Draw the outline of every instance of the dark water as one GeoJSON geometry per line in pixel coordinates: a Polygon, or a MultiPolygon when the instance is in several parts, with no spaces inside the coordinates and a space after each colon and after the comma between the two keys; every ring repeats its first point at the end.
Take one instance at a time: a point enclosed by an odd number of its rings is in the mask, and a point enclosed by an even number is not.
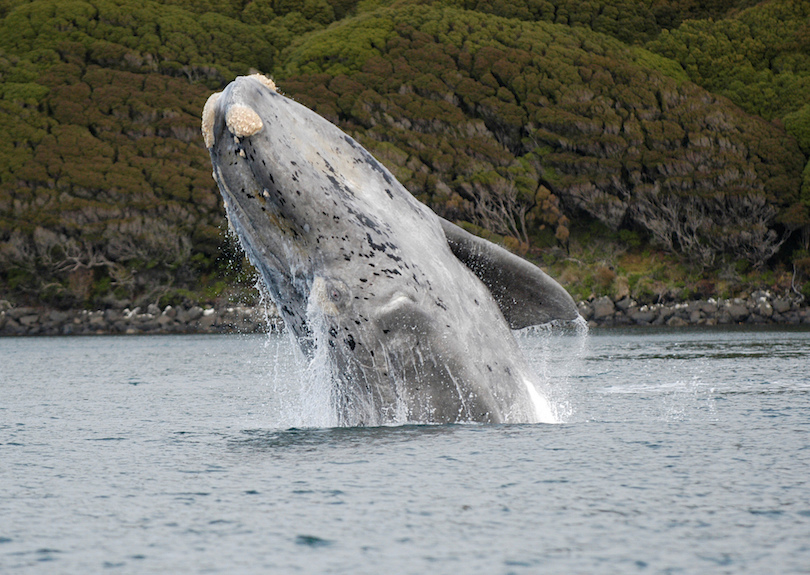
{"type": "Polygon", "coordinates": [[[410,426],[370,429],[299,429],[325,418],[312,383],[300,372],[285,340],[235,336],[0,339],[0,573],[760,573],[810,573],[810,332],[768,331],[595,332],[588,336],[536,334],[522,338],[565,422],[557,425],[478,426],[410,426]]]}

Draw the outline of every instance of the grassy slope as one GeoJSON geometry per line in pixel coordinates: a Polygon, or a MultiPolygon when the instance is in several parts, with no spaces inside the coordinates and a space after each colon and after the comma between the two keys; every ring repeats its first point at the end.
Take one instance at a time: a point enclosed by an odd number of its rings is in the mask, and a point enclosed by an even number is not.
{"type": "MultiPolygon", "coordinates": [[[[505,10],[483,2],[429,3],[418,8],[400,0],[393,9],[367,2],[309,0],[299,12],[285,2],[129,2],[106,0],[61,2],[0,1],[0,292],[14,299],[65,305],[101,305],[120,299],[168,302],[184,298],[211,300],[233,281],[248,281],[224,229],[223,213],[198,133],[198,114],[207,94],[254,68],[280,77],[283,89],[352,132],[397,174],[412,191],[442,214],[460,220],[522,252],[543,258],[578,295],[629,290],[641,298],[678,287],[708,294],[785,281],[777,261],[770,272],[748,273],[753,258],[733,251],[737,245],[755,246],[780,228],[774,216],[802,218],[801,170],[806,158],[781,125],[772,124],[685,81],[690,68],[667,51],[681,29],[677,15],[703,16],[691,4],[630,2],[629,9],[613,13],[598,2],[581,3],[577,18],[570,2],[509,3],[509,20],[480,16],[505,10]],[[710,213],[719,183],[719,197],[744,207],[744,198],[765,198],[775,211],[757,237],[746,239],[742,228],[715,217],[697,236],[702,242],[730,237],[736,242],[715,249],[713,270],[699,264],[707,258],[676,243],[665,253],[666,236],[657,237],[637,208],[652,191],[678,198],[698,197],[710,213]],[[506,196],[513,221],[482,216],[480,206],[496,206],[506,196]],[[588,28],[634,43],[633,48],[588,28]]],[[[783,122],[795,136],[803,110],[787,106],[783,122]]],[[[802,245],[787,243],[778,257],[800,261],[802,245]]],[[[724,14],[739,3],[719,3],[709,15],[724,14]]]]}

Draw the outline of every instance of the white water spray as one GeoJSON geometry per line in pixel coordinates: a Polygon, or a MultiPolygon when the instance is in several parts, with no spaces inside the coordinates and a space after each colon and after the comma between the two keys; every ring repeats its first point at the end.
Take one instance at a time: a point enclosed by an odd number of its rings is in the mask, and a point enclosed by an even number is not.
{"type": "MultiPolygon", "coordinates": [[[[266,417],[274,428],[325,428],[355,424],[339,417],[338,390],[335,369],[326,347],[316,340],[314,357],[305,358],[293,336],[289,332],[281,334],[269,334],[263,346],[267,360],[270,397],[267,403],[266,417]]],[[[587,329],[576,326],[566,329],[542,327],[528,328],[515,333],[518,343],[526,357],[530,372],[524,380],[535,411],[535,420],[546,423],[567,423],[575,413],[572,384],[569,378],[576,369],[577,362],[586,355],[588,346],[587,329]]],[[[410,419],[403,400],[395,406],[396,412],[376,424],[389,425],[416,424],[427,423],[410,419]]],[[[315,334],[322,333],[322,319],[317,312],[310,312],[307,318],[315,334]]],[[[364,418],[364,414],[357,413],[357,418],[364,418]]]]}
{"type": "Polygon", "coordinates": [[[530,391],[536,406],[540,400],[548,415],[540,420],[558,423],[567,423],[575,412],[570,378],[575,366],[587,353],[588,339],[588,323],[581,317],[563,326],[551,324],[529,327],[514,333],[534,375],[535,386],[530,391]]]}

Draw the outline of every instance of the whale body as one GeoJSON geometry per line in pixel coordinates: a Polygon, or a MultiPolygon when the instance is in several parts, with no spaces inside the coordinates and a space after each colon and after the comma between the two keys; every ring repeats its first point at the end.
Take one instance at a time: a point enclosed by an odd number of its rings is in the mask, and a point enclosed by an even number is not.
{"type": "Polygon", "coordinates": [[[272,81],[261,75],[238,77],[221,92],[211,95],[203,110],[202,131],[230,224],[282,317],[306,357],[325,360],[332,378],[332,401],[338,425],[380,425],[401,423],[502,422],[555,421],[550,405],[537,390],[532,373],[510,330],[557,320],[570,322],[579,316],[572,298],[559,284],[535,266],[441,218],[414,197],[356,141],[316,113],[277,92],[272,81]]]}

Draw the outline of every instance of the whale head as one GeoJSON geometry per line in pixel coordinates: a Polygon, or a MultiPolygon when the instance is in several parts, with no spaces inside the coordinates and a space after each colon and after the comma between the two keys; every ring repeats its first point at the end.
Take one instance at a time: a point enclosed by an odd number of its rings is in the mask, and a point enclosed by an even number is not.
{"type": "Polygon", "coordinates": [[[344,423],[382,423],[394,421],[485,421],[538,420],[537,405],[526,407],[528,373],[509,329],[579,317],[575,305],[566,291],[538,268],[442,219],[415,198],[356,141],[319,115],[279,93],[270,79],[255,75],[239,78],[209,98],[203,111],[202,132],[230,223],[285,322],[305,354],[312,357],[320,350],[328,356],[338,382],[335,403],[344,423]]]}

